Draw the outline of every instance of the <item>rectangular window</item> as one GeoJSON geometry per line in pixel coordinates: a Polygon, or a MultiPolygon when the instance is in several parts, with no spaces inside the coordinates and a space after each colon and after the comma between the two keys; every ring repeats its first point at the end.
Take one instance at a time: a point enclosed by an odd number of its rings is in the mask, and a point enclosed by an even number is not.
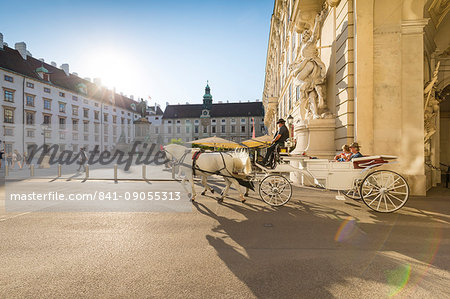
{"type": "Polygon", "coordinates": [[[32,137],[30,138],[35,137],[35,131],[33,130],[27,130],[27,137],[32,137]]]}
{"type": "Polygon", "coordinates": [[[108,120],[108,114],[106,113],[104,113],[104,122],[107,122],[108,120]]]}
{"type": "Polygon", "coordinates": [[[84,122],[83,125],[83,129],[85,133],[89,132],[89,123],[88,122],[84,122]]]}
{"type": "Polygon", "coordinates": [[[188,133],[189,135],[190,131],[190,127],[186,127],[186,133],[188,133]]]}
{"type": "Polygon", "coordinates": [[[72,106],[72,115],[77,116],[78,116],[78,106],[72,106]]]}
{"type": "Polygon", "coordinates": [[[59,92],[59,96],[61,97],[65,97],[65,93],[63,92],[59,92]]]}
{"type": "Polygon", "coordinates": [[[35,105],[34,103],[35,97],[36,96],[27,94],[26,97],[26,105],[29,106],[34,107],[35,105]]]}
{"type": "Polygon", "coordinates": [[[66,104],[61,102],[59,104],[59,112],[64,113],[65,113],[66,108],[66,104]]]}
{"type": "Polygon", "coordinates": [[[32,112],[26,112],[26,124],[29,125],[34,125],[35,121],[34,113],[32,112]]]}
{"type": "Polygon", "coordinates": [[[245,126],[241,126],[241,133],[245,133],[246,131],[246,127],[245,126]]]}
{"type": "Polygon", "coordinates": [[[99,133],[99,125],[97,122],[94,127],[94,131],[96,135],[97,134],[99,133]]]}
{"type": "Polygon", "coordinates": [[[241,120],[241,123],[245,123],[246,121],[243,117],[241,120]]]}
{"type": "Polygon", "coordinates": [[[74,131],[78,131],[78,121],[77,119],[73,119],[72,122],[72,130],[74,131]]]}
{"type": "Polygon", "coordinates": [[[66,120],[65,118],[61,118],[60,116],[59,121],[59,129],[65,129],[66,127],[66,120]]]}
{"type": "Polygon", "coordinates": [[[168,134],[171,134],[172,132],[171,128],[172,129],[173,128],[169,127],[168,128],[168,134]]]}
{"type": "Polygon", "coordinates": [[[158,134],[159,134],[159,127],[155,127],[155,133],[158,134]]]}
{"type": "Polygon", "coordinates": [[[226,132],[226,127],[227,126],[223,125],[221,127],[221,132],[224,133],[226,132]]]}
{"type": "Polygon", "coordinates": [[[14,102],[14,91],[10,90],[4,89],[4,100],[8,102],[14,102]]]}
{"type": "Polygon", "coordinates": [[[94,118],[97,120],[99,120],[99,111],[94,111],[94,118]]]}
{"type": "Polygon", "coordinates": [[[181,127],[177,127],[177,134],[180,134],[181,132],[181,127]]]}
{"type": "Polygon", "coordinates": [[[86,118],[90,117],[89,116],[89,109],[85,108],[83,110],[83,116],[86,118]]]}
{"type": "Polygon", "coordinates": [[[199,132],[199,127],[197,126],[195,126],[194,131],[197,135],[199,132]]]}
{"type": "Polygon", "coordinates": [[[233,124],[231,127],[231,133],[235,133],[235,127],[233,124]]]}
{"type": "Polygon", "coordinates": [[[211,129],[212,129],[212,133],[216,133],[216,126],[212,126],[211,129]]]}
{"type": "Polygon", "coordinates": [[[203,133],[207,133],[207,126],[203,126],[203,133]]]}
{"type": "Polygon", "coordinates": [[[50,88],[44,87],[44,92],[47,93],[51,93],[51,92],[50,88]]]}
{"type": "Polygon", "coordinates": [[[14,82],[14,78],[10,76],[6,75],[4,75],[4,80],[12,83],[14,82]]]}
{"type": "Polygon", "coordinates": [[[72,96],[72,100],[74,101],[78,101],[78,97],[76,96],[72,96]]]}
{"type": "Polygon", "coordinates": [[[65,132],[60,132],[59,135],[61,140],[64,140],[65,138],[65,132]]]}
{"type": "Polygon", "coordinates": [[[5,108],[4,111],[4,123],[14,123],[14,110],[5,108]]]}
{"type": "Polygon", "coordinates": [[[47,99],[44,99],[44,109],[49,110],[51,110],[51,100],[47,99]]]}
{"type": "MultiPolygon", "coordinates": [[[[11,128],[5,128],[4,132],[5,136],[14,136],[14,130],[11,128]]],[[[10,150],[8,151],[7,149],[6,152],[10,152],[10,150]]]]}
{"type": "Polygon", "coordinates": [[[113,115],[113,123],[116,124],[117,122],[117,116],[115,115],[113,115]]]}
{"type": "Polygon", "coordinates": [[[30,82],[27,82],[26,85],[29,89],[30,88],[34,89],[34,84],[30,82]]]}
{"type": "Polygon", "coordinates": [[[43,123],[47,125],[51,124],[51,116],[49,115],[44,115],[44,119],[43,123]]]}

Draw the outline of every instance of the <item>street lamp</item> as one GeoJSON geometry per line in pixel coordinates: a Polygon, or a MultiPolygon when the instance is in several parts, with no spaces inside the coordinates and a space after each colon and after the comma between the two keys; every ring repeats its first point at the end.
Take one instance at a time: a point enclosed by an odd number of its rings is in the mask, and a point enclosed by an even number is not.
{"type": "Polygon", "coordinates": [[[43,136],[43,147],[45,153],[47,149],[46,146],[46,133],[49,127],[48,124],[43,123],[42,125],[41,123],[41,128],[43,132],[41,133],[43,136]]]}

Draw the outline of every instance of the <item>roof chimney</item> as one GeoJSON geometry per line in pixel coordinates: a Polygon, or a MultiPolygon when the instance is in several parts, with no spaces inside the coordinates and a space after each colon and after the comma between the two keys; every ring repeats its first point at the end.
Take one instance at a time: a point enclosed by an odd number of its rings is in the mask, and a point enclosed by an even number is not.
{"type": "Polygon", "coordinates": [[[15,49],[19,52],[22,57],[22,58],[26,60],[27,56],[27,51],[25,42],[18,42],[20,43],[15,43],[15,49]]]}
{"type": "Polygon", "coordinates": [[[0,49],[3,49],[3,35],[4,34],[0,33],[0,49]]]}
{"type": "Polygon", "coordinates": [[[51,64],[53,67],[57,67],[57,66],[56,62],[52,61],[51,64]]]}
{"type": "Polygon", "coordinates": [[[68,77],[69,73],[69,64],[65,63],[64,65],[63,63],[60,67],[65,73],[68,77]]]}
{"type": "MultiPolygon", "coordinates": [[[[98,85],[96,86],[101,86],[101,79],[99,78],[94,78],[93,80],[94,84],[98,85]]],[[[115,92],[115,87],[114,89],[114,94],[115,92]]]]}
{"type": "Polygon", "coordinates": [[[170,105],[169,104],[169,102],[166,102],[166,106],[170,105]]]}
{"type": "Polygon", "coordinates": [[[40,58],[39,61],[44,62],[45,62],[44,58],[40,58]]]}

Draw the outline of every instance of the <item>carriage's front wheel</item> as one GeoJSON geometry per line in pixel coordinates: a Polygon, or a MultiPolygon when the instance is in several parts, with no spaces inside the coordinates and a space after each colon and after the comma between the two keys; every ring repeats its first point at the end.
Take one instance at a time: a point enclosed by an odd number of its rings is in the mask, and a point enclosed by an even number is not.
{"type": "Polygon", "coordinates": [[[292,188],[291,184],[288,179],[283,176],[279,175],[269,175],[262,180],[259,185],[259,193],[262,200],[268,204],[272,206],[281,206],[287,203],[291,199],[292,195],[292,188]]]}
{"type": "Polygon", "coordinates": [[[369,174],[361,183],[360,190],[361,197],[364,203],[370,208],[378,212],[389,213],[397,210],[404,206],[409,196],[409,187],[407,181],[400,175],[394,171],[386,170],[379,170],[369,174]]]}
{"type": "Polygon", "coordinates": [[[355,186],[354,188],[343,192],[343,195],[348,198],[353,200],[357,201],[361,200],[361,197],[359,191],[359,186],[355,186]]]}

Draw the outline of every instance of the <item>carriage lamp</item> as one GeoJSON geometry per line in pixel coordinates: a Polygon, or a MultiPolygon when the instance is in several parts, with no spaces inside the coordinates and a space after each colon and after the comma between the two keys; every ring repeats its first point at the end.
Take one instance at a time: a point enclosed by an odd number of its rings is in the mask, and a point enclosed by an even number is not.
{"type": "Polygon", "coordinates": [[[293,122],[293,118],[290,114],[287,118],[287,122],[289,126],[291,126],[293,122]]]}

